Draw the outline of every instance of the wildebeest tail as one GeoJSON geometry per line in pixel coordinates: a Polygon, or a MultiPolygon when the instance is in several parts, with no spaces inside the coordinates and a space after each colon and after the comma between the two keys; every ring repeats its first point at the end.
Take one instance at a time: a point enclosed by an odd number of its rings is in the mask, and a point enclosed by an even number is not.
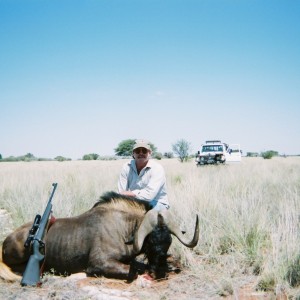
{"type": "Polygon", "coordinates": [[[13,273],[9,267],[2,261],[2,246],[0,246],[0,279],[4,280],[5,281],[11,282],[20,281],[22,277],[13,273]]]}

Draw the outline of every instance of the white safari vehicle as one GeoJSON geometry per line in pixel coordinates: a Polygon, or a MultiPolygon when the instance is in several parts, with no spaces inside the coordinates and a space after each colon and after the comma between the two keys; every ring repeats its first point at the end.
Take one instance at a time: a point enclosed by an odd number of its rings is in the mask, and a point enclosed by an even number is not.
{"type": "Polygon", "coordinates": [[[239,144],[230,144],[224,143],[219,140],[211,140],[204,143],[206,144],[201,145],[201,148],[198,152],[196,156],[196,162],[197,166],[201,165],[212,164],[223,164],[231,162],[241,162],[241,152],[239,144]]]}

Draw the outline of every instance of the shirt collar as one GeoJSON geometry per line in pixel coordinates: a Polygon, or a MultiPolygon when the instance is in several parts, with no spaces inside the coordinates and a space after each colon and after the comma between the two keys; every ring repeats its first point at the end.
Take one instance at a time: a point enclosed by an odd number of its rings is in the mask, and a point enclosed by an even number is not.
{"type": "MultiPolygon", "coordinates": [[[[135,161],[133,158],[128,164],[130,166],[135,170],[136,170],[136,166],[135,161]]],[[[151,168],[153,166],[153,162],[152,159],[149,159],[147,164],[145,168],[146,169],[151,168]]]]}

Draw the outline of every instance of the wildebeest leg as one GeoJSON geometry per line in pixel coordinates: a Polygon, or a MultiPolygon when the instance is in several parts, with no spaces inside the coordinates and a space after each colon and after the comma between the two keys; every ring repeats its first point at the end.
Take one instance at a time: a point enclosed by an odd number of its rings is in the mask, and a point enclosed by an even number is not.
{"type": "Polygon", "coordinates": [[[121,261],[113,260],[107,260],[107,261],[99,263],[98,265],[89,266],[86,271],[87,276],[93,277],[102,276],[108,277],[111,278],[123,279],[127,279],[130,269],[129,265],[119,262],[121,261]]]}
{"type": "Polygon", "coordinates": [[[138,275],[145,273],[146,267],[146,265],[145,264],[134,259],[131,263],[129,273],[127,279],[128,282],[131,282],[136,279],[138,275]]]}

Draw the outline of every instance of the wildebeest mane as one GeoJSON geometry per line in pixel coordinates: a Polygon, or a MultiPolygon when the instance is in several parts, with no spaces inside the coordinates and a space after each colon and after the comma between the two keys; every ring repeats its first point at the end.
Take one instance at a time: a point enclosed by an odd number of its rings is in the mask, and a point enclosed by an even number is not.
{"type": "Polygon", "coordinates": [[[118,193],[111,191],[103,194],[98,201],[94,204],[93,208],[98,206],[101,205],[117,208],[124,209],[124,208],[129,209],[136,209],[146,211],[144,212],[149,211],[152,207],[148,201],[143,200],[133,197],[122,195],[118,193]]]}

